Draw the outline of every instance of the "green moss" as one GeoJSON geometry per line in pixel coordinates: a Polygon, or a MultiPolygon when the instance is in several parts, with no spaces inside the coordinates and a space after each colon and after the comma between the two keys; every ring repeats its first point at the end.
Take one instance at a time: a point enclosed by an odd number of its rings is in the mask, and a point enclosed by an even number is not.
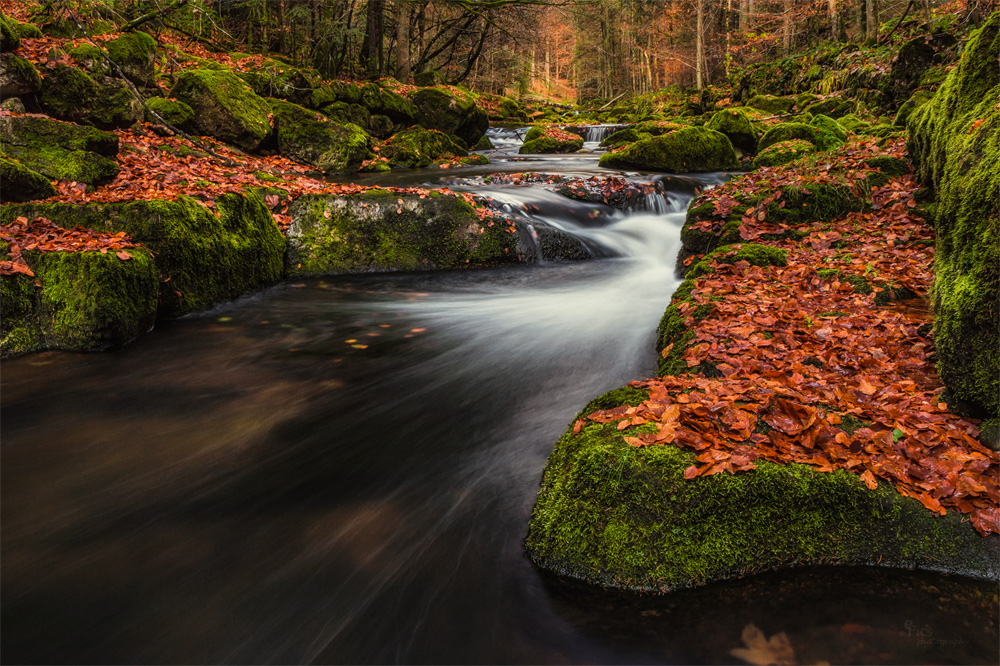
{"type": "Polygon", "coordinates": [[[337,98],[330,87],[322,85],[320,74],[314,70],[298,68],[273,60],[265,60],[263,64],[245,72],[237,73],[260,97],[277,97],[299,105],[318,109],[327,106],[337,98]]]}
{"type": "Polygon", "coordinates": [[[567,140],[558,139],[550,136],[541,136],[531,140],[526,140],[519,149],[519,154],[537,154],[570,153],[575,152],[583,148],[584,141],[583,138],[567,140]]]}
{"type": "Polygon", "coordinates": [[[17,50],[20,46],[20,36],[14,27],[15,23],[4,15],[0,14],[0,52],[9,52],[17,50]]]}
{"type": "Polygon", "coordinates": [[[116,39],[105,42],[104,46],[111,60],[120,67],[127,78],[137,85],[142,86],[155,86],[154,65],[157,53],[157,45],[156,40],[146,33],[139,31],[120,34],[116,39]]]}
{"type": "MultiPolygon", "coordinates": [[[[182,129],[190,124],[194,117],[194,112],[192,108],[185,103],[160,97],[151,97],[146,103],[150,110],[156,113],[165,121],[170,124],[182,129]]],[[[155,117],[147,113],[149,122],[159,122],[155,117]]]]}
{"type": "Polygon", "coordinates": [[[480,151],[493,150],[494,146],[492,142],[488,136],[484,135],[474,147],[473,150],[480,151]]]}
{"type": "Polygon", "coordinates": [[[4,303],[0,340],[0,355],[9,356],[46,349],[58,349],[78,351],[99,351],[123,345],[151,328],[155,317],[158,286],[152,256],[144,248],[129,248],[130,259],[124,262],[112,252],[26,252],[22,255],[37,277],[0,276],[0,297],[4,303]]]}
{"type": "Polygon", "coordinates": [[[154,253],[160,288],[158,316],[162,318],[176,317],[268,286],[282,277],[285,241],[264,204],[256,194],[229,194],[218,197],[215,202],[215,213],[192,198],[181,196],[175,201],[156,200],[109,204],[25,204],[5,206],[0,215],[5,224],[18,215],[29,217],[43,216],[62,226],[70,227],[80,225],[106,231],[124,231],[154,253]]]}
{"type": "MultiPolygon", "coordinates": [[[[693,453],[670,445],[637,448],[626,444],[615,424],[589,424],[577,436],[567,432],[558,442],[547,464],[525,543],[532,560],[545,569],[600,585],[633,589],[669,590],[790,566],[827,563],[937,568],[943,567],[984,577],[996,576],[996,540],[981,539],[957,514],[938,518],[912,499],[902,497],[886,483],[869,492],[857,476],[845,471],[824,474],[805,466],[758,462],[756,470],[684,480],[684,469],[695,463],[693,453]]],[[[648,429],[649,425],[625,431],[624,435],[648,429]]]]}
{"type": "Polygon", "coordinates": [[[600,142],[599,148],[612,148],[623,144],[632,143],[639,140],[652,137],[652,135],[639,131],[634,128],[626,128],[613,133],[600,142]]]}
{"type": "Polygon", "coordinates": [[[447,136],[439,131],[419,129],[409,129],[396,134],[380,148],[380,156],[388,159],[391,166],[396,167],[415,168],[429,166],[437,160],[448,158],[466,157],[468,153],[456,144],[447,136]]]}
{"type": "Polygon", "coordinates": [[[501,221],[480,221],[472,207],[460,198],[433,193],[422,199],[416,194],[398,194],[390,191],[371,190],[346,197],[311,195],[298,198],[289,209],[294,222],[288,231],[287,273],[291,275],[397,270],[424,270],[517,262],[516,237],[501,221]]]}
{"type": "Polygon", "coordinates": [[[78,123],[92,125],[102,129],[128,128],[142,117],[142,106],[122,81],[108,79],[99,84],[82,70],[75,67],[59,64],[43,78],[38,99],[46,112],[54,117],[78,123]]]}
{"type": "Polygon", "coordinates": [[[854,114],[849,114],[840,118],[836,121],[846,130],[849,132],[854,132],[863,127],[869,125],[868,121],[863,120],[854,114]]]}
{"type": "Polygon", "coordinates": [[[31,23],[26,22],[22,23],[18,23],[13,27],[21,39],[33,39],[40,38],[44,36],[41,30],[35,25],[31,23]]]}
{"type": "Polygon", "coordinates": [[[950,73],[931,101],[912,113],[907,124],[910,131],[908,150],[914,159],[921,182],[935,191],[937,200],[934,210],[937,241],[935,252],[935,279],[932,289],[934,316],[934,338],[938,370],[948,389],[949,402],[957,409],[990,418],[1000,417],[1000,347],[996,342],[1000,326],[1000,235],[1000,110],[994,104],[1000,92],[1000,64],[995,57],[1000,48],[1000,12],[995,12],[969,40],[957,67],[950,73]]]}
{"type": "Polygon", "coordinates": [[[485,133],[489,126],[489,117],[477,104],[476,97],[471,94],[456,94],[452,89],[441,87],[421,88],[411,94],[409,100],[415,110],[413,116],[417,123],[427,129],[435,129],[450,135],[458,136],[468,145],[475,145],[485,133]]]}
{"type": "Polygon", "coordinates": [[[753,161],[754,168],[771,167],[783,165],[794,161],[802,157],[816,152],[816,147],[808,141],[801,139],[793,139],[775,143],[760,151],[753,161]]]}
{"type": "Polygon", "coordinates": [[[371,137],[360,128],[352,124],[340,125],[315,112],[282,100],[270,100],[278,146],[282,154],[296,160],[312,165],[326,175],[356,173],[364,161],[375,156],[371,147],[371,137]]]}
{"type": "Polygon", "coordinates": [[[805,140],[813,144],[820,151],[825,151],[837,147],[843,143],[838,137],[822,128],[813,126],[803,123],[783,123],[769,129],[761,138],[758,144],[758,150],[761,151],[774,144],[795,139],[805,140]]]}
{"type": "Polygon", "coordinates": [[[746,153],[752,153],[756,150],[758,133],[752,123],[740,109],[727,109],[716,112],[706,124],[707,128],[720,132],[726,135],[735,147],[746,153]]]}
{"type": "Polygon", "coordinates": [[[524,137],[524,142],[532,141],[541,137],[545,134],[546,126],[542,125],[537,125],[530,128],[524,137]]]}
{"type": "Polygon", "coordinates": [[[0,135],[7,155],[20,161],[23,166],[52,180],[68,180],[97,185],[112,180],[120,169],[116,161],[107,156],[117,153],[118,141],[115,135],[87,127],[83,127],[42,118],[5,116],[0,119],[0,135]]]}
{"type": "Polygon", "coordinates": [[[853,113],[857,110],[857,103],[852,100],[845,99],[838,97],[829,97],[829,98],[817,101],[807,106],[804,110],[814,115],[824,115],[833,118],[838,118],[853,113]]]}
{"type": "Polygon", "coordinates": [[[0,198],[1,202],[19,202],[43,199],[57,195],[57,191],[47,178],[38,173],[27,168],[17,161],[4,156],[0,156],[0,198]]]}
{"type": "Polygon", "coordinates": [[[0,95],[6,97],[32,95],[38,92],[41,86],[41,79],[33,64],[28,60],[12,54],[5,53],[0,55],[0,95]]]}
{"type": "Polygon", "coordinates": [[[599,162],[600,166],[612,168],[631,168],[679,173],[717,171],[736,168],[738,164],[733,145],[725,134],[703,127],[686,127],[666,134],[638,141],[619,152],[603,154],[599,162]]]}
{"type": "Polygon", "coordinates": [[[847,141],[847,132],[836,120],[824,115],[816,115],[808,123],[817,128],[825,131],[831,134],[836,138],[838,142],[843,143],[847,141]]]}
{"type": "Polygon", "coordinates": [[[266,101],[258,96],[241,80],[229,71],[199,69],[182,72],[168,96],[175,98],[191,107],[195,113],[192,123],[199,133],[209,135],[247,150],[255,150],[272,134],[268,116],[271,110],[266,101]]]}
{"type": "Polygon", "coordinates": [[[770,95],[755,95],[745,105],[775,115],[786,114],[791,112],[796,103],[796,98],[792,97],[778,97],[770,95]]]}

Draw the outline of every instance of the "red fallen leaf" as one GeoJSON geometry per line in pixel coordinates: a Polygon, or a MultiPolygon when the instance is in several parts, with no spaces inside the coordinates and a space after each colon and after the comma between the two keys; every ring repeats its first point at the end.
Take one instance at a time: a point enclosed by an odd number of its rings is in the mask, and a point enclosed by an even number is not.
{"type": "Polygon", "coordinates": [[[684,473],[684,478],[689,480],[698,476],[699,472],[696,466],[692,465],[687,468],[684,473]]]}
{"type": "Polygon", "coordinates": [[[864,377],[862,377],[859,382],[859,390],[866,395],[870,396],[877,392],[877,388],[873,385],[864,377]]]}
{"type": "Polygon", "coordinates": [[[572,431],[574,435],[579,434],[582,430],[585,424],[584,420],[578,419],[574,424],[572,431]]]}
{"type": "Polygon", "coordinates": [[[866,470],[859,476],[869,490],[874,490],[878,488],[878,483],[876,479],[870,470],[866,470]]]}
{"type": "Polygon", "coordinates": [[[280,200],[279,196],[275,194],[270,194],[265,197],[266,204],[269,208],[273,208],[277,206],[280,200]]]}
{"type": "Polygon", "coordinates": [[[128,252],[124,251],[118,251],[120,252],[116,252],[116,256],[120,259],[124,261],[126,260],[130,260],[132,257],[128,252]]]}

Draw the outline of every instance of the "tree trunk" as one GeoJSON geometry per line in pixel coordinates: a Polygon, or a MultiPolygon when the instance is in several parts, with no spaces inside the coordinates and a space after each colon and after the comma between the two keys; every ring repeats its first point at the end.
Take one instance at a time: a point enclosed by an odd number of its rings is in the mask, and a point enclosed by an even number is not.
{"type": "Polygon", "coordinates": [[[923,0],[924,16],[926,22],[931,24],[932,20],[932,4],[931,0],[923,0]]]}
{"type": "Polygon", "coordinates": [[[695,58],[696,62],[695,68],[696,80],[696,87],[700,92],[704,87],[704,8],[705,0],[696,0],[696,54],[695,58]]]}
{"type": "Polygon", "coordinates": [[[865,14],[866,24],[865,37],[867,41],[874,41],[878,39],[879,26],[878,9],[878,0],[865,0],[865,14]]]}
{"type": "Polygon", "coordinates": [[[410,19],[410,9],[404,0],[397,0],[397,13],[396,26],[397,26],[396,47],[397,79],[404,83],[408,83],[411,77],[410,64],[409,41],[410,19]]]}
{"type": "Polygon", "coordinates": [[[842,31],[842,25],[840,11],[836,0],[828,0],[829,18],[831,25],[831,39],[836,42],[843,40],[842,31]]]}
{"type": "Polygon", "coordinates": [[[749,27],[749,0],[739,0],[739,6],[738,13],[739,11],[738,28],[740,33],[745,34],[749,27]]]}
{"type": "Polygon", "coordinates": [[[367,8],[366,23],[366,32],[364,40],[363,57],[367,76],[372,79],[377,78],[380,72],[383,36],[382,32],[383,26],[382,15],[384,7],[384,0],[369,0],[367,8]]]}
{"type": "Polygon", "coordinates": [[[794,4],[793,0],[783,0],[783,21],[782,38],[783,52],[786,56],[790,54],[791,50],[793,31],[793,16],[794,4]]]}

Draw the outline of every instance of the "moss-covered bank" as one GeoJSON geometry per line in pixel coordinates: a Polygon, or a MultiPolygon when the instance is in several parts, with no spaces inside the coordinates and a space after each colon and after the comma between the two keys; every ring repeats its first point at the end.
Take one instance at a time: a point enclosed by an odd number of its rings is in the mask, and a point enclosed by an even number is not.
{"type": "Polygon", "coordinates": [[[994,431],[1000,415],[1000,252],[1000,110],[996,104],[1000,91],[1000,66],[996,57],[1000,49],[1000,12],[995,12],[969,41],[957,67],[948,76],[932,100],[912,113],[908,121],[910,136],[908,147],[917,165],[919,178],[936,192],[934,218],[937,234],[933,291],[934,333],[938,369],[945,384],[953,407],[989,419],[994,431]]]}
{"type": "MultiPolygon", "coordinates": [[[[21,254],[36,276],[14,275],[0,276],[0,356],[6,357],[43,350],[101,351],[121,346],[149,330],[156,317],[158,282],[152,255],[143,248],[129,248],[130,259],[123,261],[115,253],[85,252],[48,252],[28,251],[21,254]]],[[[6,244],[0,244],[0,258],[6,259],[6,244]]]]}
{"type": "MultiPolygon", "coordinates": [[[[940,518],[884,483],[872,492],[857,476],[845,471],[822,473],[802,465],[759,462],[755,470],[686,480],[683,471],[695,461],[694,453],[671,445],[635,448],[622,438],[649,426],[618,431],[614,423],[588,425],[577,434],[568,431],[558,442],[547,464],[526,540],[527,551],[535,564],[559,574],[610,587],[665,591],[792,566],[818,564],[871,565],[953,571],[996,581],[1000,537],[981,538],[957,513],[940,518]]],[[[633,389],[634,395],[614,395],[587,405],[583,413],[623,403],[638,404],[645,396],[633,389]]]]}
{"type": "Polygon", "coordinates": [[[123,231],[153,252],[159,281],[159,301],[157,316],[161,318],[177,317],[263,288],[282,278],[285,241],[266,206],[256,194],[218,196],[213,210],[188,197],[180,197],[175,201],[158,200],[103,204],[30,203],[3,206],[0,221],[5,224],[22,215],[30,219],[44,217],[65,228],[80,225],[102,231],[123,231]]]}
{"type": "Polygon", "coordinates": [[[640,140],[617,152],[608,152],[599,159],[600,166],[611,168],[628,168],[679,173],[718,171],[737,168],[738,164],[733,144],[725,134],[705,127],[685,127],[662,135],[640,140]]]}
{"type": "Polygon", "coordinates": [[[437,269],[514,263],[518,261],[517,236],[500,220],[480,220],[471,205],[457,197],[431,192],[426,195],[400,194],[385,190],[370,190],[363,193],[342,197],[307,195],[296,200],[288,211],[294,221],[288,231],[287,271],[288,275],[380,271],[437,269]]]}

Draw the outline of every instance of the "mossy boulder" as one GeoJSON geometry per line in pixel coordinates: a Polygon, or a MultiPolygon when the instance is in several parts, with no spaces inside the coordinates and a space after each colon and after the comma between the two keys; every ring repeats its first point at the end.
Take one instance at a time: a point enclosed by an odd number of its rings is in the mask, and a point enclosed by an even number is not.
{"type": "Polygon", "coordinates": [[[934,221],[937,235],[932,296],[934,315],[934,340],[938,370],[948,390],[946,396],[953,407],[990,420],[1000,417],[1000,345],[996,342],[1000,324],[1000,147],[1000,111],[995,104],[1000,92],[1000,67],[996,55],[1000,50],[1000,12],[994,12],[969,40],[959,62],[932,99],[910,116],[908,149],[917,166],[918,179],[935,191],[934,221]]]}
{"type": "Polygon", "coordinates": [[[708,122],[705,127],[725,134],[730,140],[734,147],[747,154],[755,152],[759,134],[753,124],[740,109],[724,109],[715,113],[708,122]]]}
{"type": "Polygon", "coordinates": [[[4,53],[0,55],[0,98],[15,97],[37,94],[41,86],[41,78],[31,62],[14,54],[4,53]]]}
{"type": "MultiPolygon", "coordinates": [[[[185,130],[191,127],[195,114],[193,109],[188,105],[178,100],[159,97],[151,97],[146,103],[148,107],[165,121],[174,126],[185,130]]],[[[147,112],[147,121],[156,123],[161,122],[147,112]]]]}
{"type": "Polygon", "coordinates": [[[787,114],[791,112],[796,103],[796,97],[782,97],[762,94],[758,94],[749,99],[746,103],[746,106],[760,110],[775,115],[787,114]]]}
{"type": "Polygon", "coordinates": [[[795,139],[807,141],[812,144],[820,151],[825,151],[840,146],[844,142],[835,135],[823,128],[803,123],[782,123],[767,130],[758,142],[758,150],[762,151],[774,144],[795,139]]]}
{"type": "Polygon", "coordinates": [[[925,90],[916,90],[899,108],[893,120],[893,126],[905,128],[909,117],[914,111],[925,104],[933,98],[933,93],[925,90]]]}
{"type": "Polygon", "coordinates": [[[651,137],[652,135],[638,130],[633,127],[622,129],[611,134],[600,142],[599,147],[604,148],[612,148],[624,144],[633,143],[638,140],[651,137]]]}
{"type": "Polygon", "coordinates": [[[250,151],[256,150],[272,134],[268,116],[271,110],[267,102],[256,94],[232,72],[225,70],[196,69],[183,72],[171,90],[169,96],[183,102],[192,108],[195,114],[192,124],[198,132],[250,151]]]}
{"type": "Polygon", "coordinates": [[[446,82],[439,72],[432,70],[427,70],[413,75],[413,83],[417,86],[426,87],[440,85],[446,82]]]}
{"type": "Polygon", "coordinates": [[[104,55],[102,51],[91,43],[82,43],[69,50],[68,54],[75,60],[77,64],[85,70],[93,77],[104,77],[117,75],[114,68],[104,55]]]}
{"type": "Polygon", "coordinates": [[[847,132],[844,127],[839,124],[836,120],[824,115],[817,115],[808,122],[812,126],[825,131],[831,134],[836,138],[838,142],[843,143],[847,141],[847,132]]]}
{"type": "Polygon", "coordinates": [[[356,101],[365,106],[371,114],[385,115],[397,123],[407,126],[413,123],[417,115],[417,109],[412,101],[388,88],[379,85],[375,83],[368,83],[360,88],[360,100],[356,101]]]}
{"type": "Polygon", "coordinates": [[[429,166],[437,160],[468,156],[468,152],[459,146],[450,138],[440,131],[421,129],[409,129],[395,134],[386,142],[380,146],[380,156],[389,160],[389,166],[403,168],[416,168],[429,166]]]}
{"type": "Polygon", "coordinates": [[[41,30],[35,25],[31,23],[26,22],[22,23],[18,23],[13,27],[21,39],[33,39],[40,38],[44,36],[41,30]]]}
{"type": "Polygon", "coordinates": [[[0,220],[5,224],[20,215],[30,218],[45,217],[64,227],[83,226],[103,231],[123,231],[154,253],[159,287],[158,318],[172,318],[256,291],[282,278],[285,241],[266,206],[256,193],[222,195],[214,201],[214,211],[191,197],[182,196],[173,201],[158,200],[103,204],[81,204],[50,203],[9,205],[0,210],[0,220]]]}
{"type": "Polygon", "coordinates": [[[351,104],[344,102],[335,102],[322,109],[322,113],[332,120],[341,124],[351,123],[360,127],[369,127],[371,115],[367,108],[359,104],[351,104]]]}
{"type": "Polygon", "coordinates": [[[813,102],[803,110],[814,115],[825,115],[835,119],[853,113],[857,110],[857,104],[854,100],[846,99],[836,96],[832,96],[827,98],[813,102]]]}
{"type": "Polygon", "coordinates": [[[472,150],[481,151],[493,150],[495,147],[494,145],[488,136],[485,135],[476,143],[472,150]]]}
{"type": "Polygon", "coordinates": [[[391,120],[388,116],[378,115],[374,115],[370,117],[367,127],[372,136],[382,139],[388,138],[393,132],[394,126],[391,120]]]}
{"type": "Polygon", "coordinates": [[[274,60],[268,60],[246,72],[237,74],[261,97],[274,97],[286,100],[302,106],[318,108],[322,107],[323,93],[315,94],[322,84],[319,74],[313,70],[299,68],[274,60]],[[314,105],[314,101],[321,101],[320,105],[314,105]]]}
{"type": "Polygon", "coordinates": [[[570,139],[553,136],[541,133],[533,138],[530,130],[519,149],[519,154],[539,154],[572,153],[577,151],[583,148],[584,141],[583,137],[570,139]]]}
{"type": "Polygon", "coordinates": [[[647,120],[635,124],[634,128],[636,131],[648,134],[652,136],[660,136],[676,130],[685,128],[687,125],[673,121],[663,120],[647,120]]]}
{"type": "Polygon", "coordinates": [[[485,133],[489,126],[489,117],[477,104],[475,96],[470,93],[458,92],[442,87],[428,87],[419,89],[410,94],[410,100],[415,108],[415,121],[425,128],[438,130],[450,135],[459,136],[467,145],[474,146],[485,133]]]}
{"type": "Polygon", "coordinates": [[[767,147],[755,156],[753,162],[754,168],[770,167],[783,165],[794,161],[802,157],[816,152],[816,147],[810,142],[800,139],[792,139],[779,142],[767,147]]]}
{"type": "Polygon", "coordinates": [[[53,117],[78,123],[92,125],[101,129],[119,129],[128,127],[143,118],[143,106],[123,81],[105,77],[93,78],[81,69],[60,63],[43,77],[39,95],[39,100],[44,110],[53,117]]]}
{"type": "Polygon", "coordinates": [[[637,141],[619,152],[607,153],[600,158],[599,165],[603,167],[634,169],[680,173],[718,171],[737,168],[738,163],[734,148],[728,137],[721,133],[705,127],[686,127],[663,135],[637,141]]]}
{"type": "Polygon", "coordinates": [[[23,166],[52,180],[66,180],[98,185],[108,182],[118,174],[120,168],[113,157],[118,151],[118,138],[113,134],[89,127],[43,118],[24,116],[0,116],[0,140],[7,155],[20,161],[23,166]]]}
{"type": "Polygon", "coordinates": [[[104,46],[110,58],[122,71],[126,78],[139,86],[146,87],[151,87],[155,85],[155,77],[154,66],[157,55],[157,44],[155,39],[145,32],[138,31],[123,34],[112,40],[105,42],[104,46]]]}
{"type": "Polygon", "coordinates": [[[921,85],[927,70],[950,60],[949,52],[958,40],[952,35],[945,32],[935,32],[930,35],[922,35],[911,40],[901,46],[893,60],[891,69],[883,84],[882,89],[888,108],[895,108],[904,100],[908,99],[917,87],[921,85]]]}
{"type": "Polygon", "coordinates": [[[279,150],[283,155],[312,166],[327,175],[356,173],[364,160],[374,157],[371,147],[371,137],[360,128],[351,124],[342,125],[332,121],[319,113],[288,102],[270,99],[279,150]]]}
{"type": "Polygon", "coordinates": [[[6,53],[17,50],[20,46],[20,36],[15,29],[15,23],[9,18],[0,13],[0,52],[6,53]]]}
{"type": "MultiPolygon", "coordinates": [[[[122,346],[150,329],[155,319],[158,289],[157,274],[151,254],[145,248],[128,248],[130,259],[122,261],[114,252],[51,252],[26,251],[21,253],[36,277],[0,275],[0,356],[6,357],[42,350],[101,351],[122,346]]],[[[0,244],[0,258],[7,259],[5,244],[0,244]]]]}
{"type": "MultiPolygon", "coordinates": [[[[685,479],[685,469],[696,462],[694,452],[671,445],[634,447],[623,440],[650,425],[618,431],[615,423],[585,425],[577,435],[570,430],[557,442],[547,464],[524,544],[535,565],[557,574],[606,587],[648,591],[670,591],[787,567],[828,564],[947,570],[996,581],[1000,537],[981,538],[960,515],[936,516],[912,498],[903,497],[887,483],[869,491],[858,476],[843,470],[826,474],[804,465],[758,461],[756,470],[685,479]]],[[[644,397],[639,390],[625,388],[609,399],[593,401],[581,414],[623,403],[638,404],[644,397]]]]}
{"type": "Polygon", "coordinates": [[[861,118],[855,114],[849,114],[836,120],[847,132],[855,132],[872,124],[861,118]]]}
{"type": "Polygon", "coordinates": [[[294,200],[289,212],[293,221],[288,230],[287,271],[288,275],[439,269],[514,263],[517,259],[517,235],[509,231],[507,224],[480,220],[472,206],[459,197],[430,192],[424,196],[374,189],[362,193],[341,197],[306,195],[294,200]]]}
{"type": "Polygon", "coordinates": [[[57,190],[45,176],[22,165],[19,161],[0,155],[0,203],[32,201],[57,196],[57,190]]]}

